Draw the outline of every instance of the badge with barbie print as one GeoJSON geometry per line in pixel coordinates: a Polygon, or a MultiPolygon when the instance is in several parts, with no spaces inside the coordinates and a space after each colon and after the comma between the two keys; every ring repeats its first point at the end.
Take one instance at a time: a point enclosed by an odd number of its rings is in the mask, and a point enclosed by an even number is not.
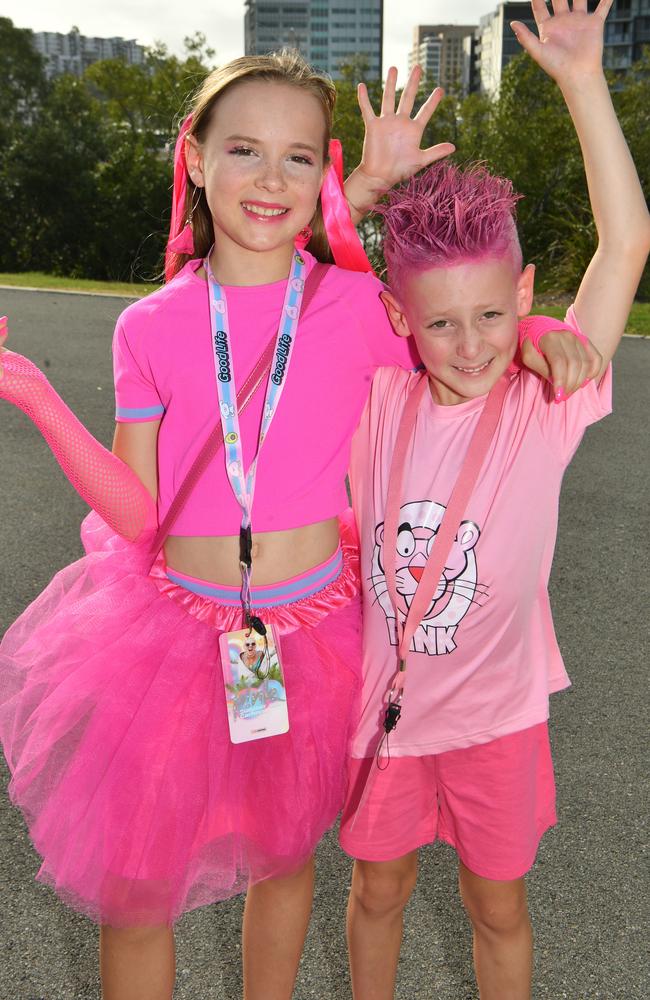
{"type": "Polygon", "coordinates": [[[220,638],[220,651],[231,743],[236,744],[278,735],[288,732],[289,724],[285,684],[281,663],[279,640],[272,626],[266,625],[264,635],[252,627],[222,634],[220,638]]]}

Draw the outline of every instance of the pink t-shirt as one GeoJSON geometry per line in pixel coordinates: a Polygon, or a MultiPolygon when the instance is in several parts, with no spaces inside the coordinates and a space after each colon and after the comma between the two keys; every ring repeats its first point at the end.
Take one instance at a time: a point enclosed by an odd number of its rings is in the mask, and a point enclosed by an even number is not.
{"type": "MultiPolygon", "coordinates": [[[[545,383],[526,370],[512,377],[494,440],[445,568],[445,588],[415,631],[408,660],[402,717],[389,739],[391,756],[427,755],[489,741],[536,724],[548,717],[548,695],[569,684],[554,632],[547,589],[557,531],[558,501],[563,474],[587,427],[611,411],[611,368],[597,386],[592,382],[561,405],[553,403],[545,383]]],[[[382,700],[397,666],[393,610],[385,583],[382,544],[389,469],[404,403],[417,375],[402,370],[382,369],[374,378],[371,393],[352,447],[351,470],[352,497],[361,541],[361,575],[364,587],[364,680],[361,721],[353,745],[353,757],[371,756],[377,746],[383,717],[382,700]]],[[[427,392],[417,418],[403,489],[396,569],[401,615],[405,613],[415,591],[430,542],[457,477],[485,397],[454,406],[438,406],[427,392]]]]}
{"type": "MultiPolygon", "coordinates": [[[[330,267],[299,327],[286,386],[259,459],[253,514],[254,531],[278,531],[336,517],[347,505],[345,483],[351,438],[363,408],[374,372],[380,365],[395,364],[412,369],[417,363],[408,342],[394,335],[379,295],[384,286],[373,276],[330,267]]],[[[174,280],[150,296],[128,307],[118,320],[113,344],[117,421],[158,420],[159,518],[163,518],[209,431],[219,420],[206,281],[196,272],[201,261],[190,261],[174,280]]],[[[240,387],[277,328],[287,281],[260,286],[226,287],[236,385],[240,387]]],[[[237,535],[242,517],[226,476],[223,449],[195,488],[172,530],[174,535],[237,535]]],[[[257,442],[265,392],[261,387],[240,419],[246,468],[252,459],[257,442]]],[[[309,270],[315,260],[306,253],[309,270]]]]}

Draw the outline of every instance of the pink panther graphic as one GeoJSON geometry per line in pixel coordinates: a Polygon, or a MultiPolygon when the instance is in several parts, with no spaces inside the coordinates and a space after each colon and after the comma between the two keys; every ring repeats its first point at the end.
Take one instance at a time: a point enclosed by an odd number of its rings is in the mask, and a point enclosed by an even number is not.
{"type": "MultiPolygon", "coordinates": [[[[447,558],[445,566],[428,608],[412,639],[411,650],[432,655],[444,655],[456,650],[455,634],[459,624],[473,604],[481,605],[481,599],[487,599],[487,588],[478,582],[477,563],[474,549],[480,535],[480,529],[473,521],[463,521],[447,558]]],[[[397,542],[396,581],[398,598],[397,612],[403,623],[412,602],[445,509],[443,505],[430,500],[422,500],[401,505],[397,542]]],[[[385,613],[391,644],[396,645],[395,615],[385,581],[383,553],[384,522],[376,526],[370,583],[377,602],[385,613]]]]}

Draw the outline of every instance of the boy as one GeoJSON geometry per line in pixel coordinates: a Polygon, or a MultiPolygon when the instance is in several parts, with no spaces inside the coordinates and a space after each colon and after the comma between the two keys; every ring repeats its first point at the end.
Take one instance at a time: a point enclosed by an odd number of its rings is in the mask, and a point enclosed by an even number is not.
{"type": "Polygon", "coordinates": [[[524,882],[543,832],[555,822],[554,781],[547,734],[548,694],[569,684],[554,635],[547,590],[557,523],[557,505],[562,476],[587,426],[611,411],[611,360],[619,342],[650,245],[650,220],[636,172],[612,107],[602,70],[603,31],[610,0],[589,15],[586,0],[555,2],[553,17],[542,0],[533,0],[539,40],[519,22],[512,25],[522,46],[561,87],[580,139],[599,242],[567,320],[587,331],[602,359],[580,375],[594,379],[560,407],[533,373],[510,370],[518,340],[518,323],[532,308],[534,268],[523,268],[514,220],[515,197],[508,182],[476,169],[465,172],[440,164],[392,195],[385,210],[385,250],[391,290],[384,299],[396,332],[414,338],[427,376],[384,369],[378,373],[352,450],[352,495],[361,538],[365,644],[362,718],[352,748],[350,787],[341,827],[341,845],[356,861],[347,917],[354,1000],[390,1000],[394,994],[404,907],[416,882],[417,848],[438,838],[453,844],[459,856],[460,892],[473,927],[475,970],[482,1000],[527,1000],[531,990],[532,938],[524,882]],[[396,635],[408,616],[487,395],[500,383],[505,393],[493,435],[436,588],[429,592],[408,650],[401,718],[383,746],[380,772],[373,761],[381,735],[386,699],[397,666],[396,635]],[[407,399],[418,383],[424,391],[410,432],[403,483],[390,470],[407,399]],[[395,549],[386,548],[388,482],[399,497],[395,549]],[[389,563],[396,583],[391,596],[385,575],[389,563]]]}

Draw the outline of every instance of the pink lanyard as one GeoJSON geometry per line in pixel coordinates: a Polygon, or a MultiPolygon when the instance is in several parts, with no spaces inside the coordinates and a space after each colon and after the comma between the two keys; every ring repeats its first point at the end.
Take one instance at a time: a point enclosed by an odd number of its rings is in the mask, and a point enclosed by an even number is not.
{"type": "Polygon", "coordinates": [[[427,609],[440,579],[447,558],[496,430],[509,381],[506,377],[500,378],[490,391],[474,431],[462,466],[436,534],[427,562],[405,621],[401,621],[398,611],[398,598],[396,584],[396,552],[401,495],[409,446],[414,432],[417,415],[423,396],[430,389],[426,372],[408,396],[401,419],[391,464],[384,527],[384,564],[387,587],[395,613],[397,633],[399,666],[391,684],[384,727],[388,733],[397,723],[404,684],[407,658],[411,640],[427,609]]]}

